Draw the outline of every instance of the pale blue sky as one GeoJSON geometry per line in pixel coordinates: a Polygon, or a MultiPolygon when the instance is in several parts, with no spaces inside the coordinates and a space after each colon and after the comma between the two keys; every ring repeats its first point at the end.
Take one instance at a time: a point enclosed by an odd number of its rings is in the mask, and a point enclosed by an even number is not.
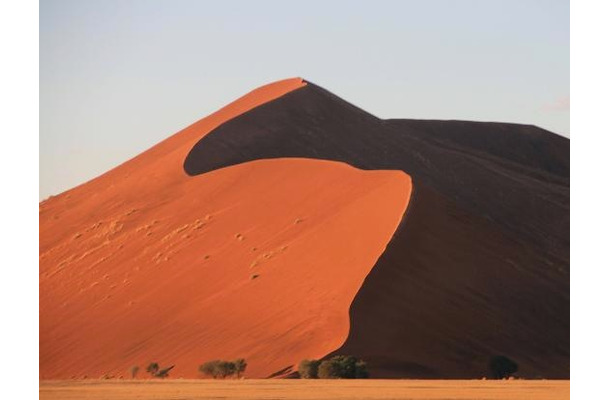
{"type": "Polygon", "coordinates": [[[262,84],[299,75],[382,118],[464,119],[534,124],[569,137],[569,0],[538,0],[298,1],[40,0],[40,199],[56,194],[99,175],[262,84]]]}

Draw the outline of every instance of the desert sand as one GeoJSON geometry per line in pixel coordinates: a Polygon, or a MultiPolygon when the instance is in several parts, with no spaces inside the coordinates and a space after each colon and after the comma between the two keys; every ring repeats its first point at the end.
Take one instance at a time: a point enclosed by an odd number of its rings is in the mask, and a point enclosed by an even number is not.
{"type": "Polygon", "coordinates": [[[367,400],[385,399],[468,400],[476,399],[505,400],[525,399],[532,400],[569,400],[569,381],[502,381],[458,380],[447,381],[439,380],[343,380],[296,380],[188,381],[120,381],[86,381],[40,382],[40,400],[66,400],[87,398],[93,400],[129,400],[135,397],[148,400],[161,399],[165,400],[230,399],[240,400],[253,399],[268,400],[297,399],[303,400],[326,399],[367,400]]]}

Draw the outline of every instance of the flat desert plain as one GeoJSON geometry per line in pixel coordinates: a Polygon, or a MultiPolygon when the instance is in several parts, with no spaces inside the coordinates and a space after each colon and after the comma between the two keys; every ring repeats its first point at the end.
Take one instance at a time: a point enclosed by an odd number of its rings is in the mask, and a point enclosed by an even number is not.
{"type": "Polygon", "coordinates": [[[153,399],[176,400],[217,399],[338,399],[363,400],[384,399],[428,399],[449,400],[453,399],[502,400],[541,400],[545,399],[554,400],[569,399],[569,380],[515,380],[505,381],[471,380],[304,380],[181,380],[151,381],[147,380],[123,381],[110,380],[106,381],[89,380],[79,381],[40,381],[40,400],[68,400],[72,399],[109,400],[153,399]]]}

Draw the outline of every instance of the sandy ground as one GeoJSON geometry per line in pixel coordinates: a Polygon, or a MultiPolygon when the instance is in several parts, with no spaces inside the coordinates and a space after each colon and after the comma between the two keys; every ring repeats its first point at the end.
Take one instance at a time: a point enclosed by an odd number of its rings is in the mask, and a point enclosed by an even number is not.
{"type": "Polygon", "coordinates": [[[107,381],[89,380],[87,381],[41,381],[40,386],[40,400],[101,399],[107,400],[148,399],[184,400],[205,399],[350,399],[354,400],[391,399],[508,399],[530,399],[534,400],[550,399],[554,400],[569,399],[570,381],[524,381],[436,380],[364,380],[359,381],[307,380],[231,380],[223,381],[201,380],[143,381],[107,381]]]}

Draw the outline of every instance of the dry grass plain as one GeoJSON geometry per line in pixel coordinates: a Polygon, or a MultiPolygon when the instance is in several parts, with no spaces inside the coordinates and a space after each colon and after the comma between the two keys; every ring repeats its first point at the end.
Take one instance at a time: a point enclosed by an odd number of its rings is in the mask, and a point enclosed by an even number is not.
{"type": "Polygon", "coordinates": [[[296,380],[253,380],[175,380],[157,381],[143,380],[131,381],[101,380],[65,381],[41,381],[39,389],[41,400],[69,400],[73,399],[106,400],[130,400],[134,399],[159,400],[235,399],[239,400],[256,399],[264,400],[297,399],[303,400],[334,399],[366,400],[381,399],[412,399],[455,400],[459,399],[480,400],[556,400],[569,399],[570,381],[542,380],[485,381],[481,380],[296,380]]]}

